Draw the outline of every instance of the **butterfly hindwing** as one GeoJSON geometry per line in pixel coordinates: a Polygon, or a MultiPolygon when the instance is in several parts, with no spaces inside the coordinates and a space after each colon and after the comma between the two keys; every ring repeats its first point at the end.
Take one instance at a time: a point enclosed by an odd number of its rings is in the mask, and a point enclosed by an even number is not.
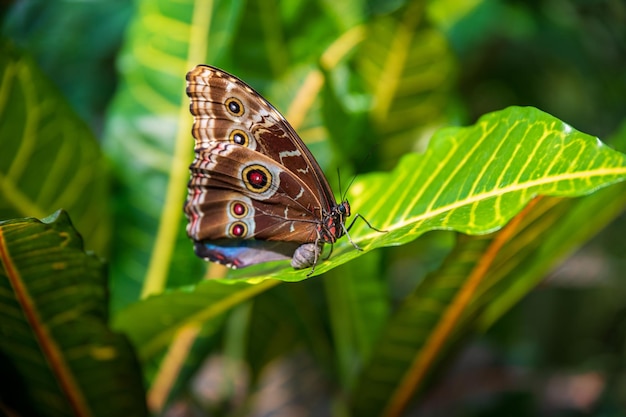
{"type": "Polygon", "coordinates": [[[311,191],[301,179],[292,175],[276,162],[261,154],[251,152],[243,147],[222,142],[215,142],[196,150],[196,157],[190,168],[191,174],[188,201],[185,208],[189,220],[188,233],[196,241],[225,238],[274,240],[302,242],[313,242],[317,237],[315,220],[310,210],[318,204],[311,191]]]}
{"type": "Polygon", "coordinates": [[[280,260],[291,259],[294,253],[300,245],[292,242],[270,242],[257,240],[233,239],[220,239],[213,241],[195,242],[195,253],[201,258],[216,262],[235,268],[240,268],[264,262],[280,260]]]}

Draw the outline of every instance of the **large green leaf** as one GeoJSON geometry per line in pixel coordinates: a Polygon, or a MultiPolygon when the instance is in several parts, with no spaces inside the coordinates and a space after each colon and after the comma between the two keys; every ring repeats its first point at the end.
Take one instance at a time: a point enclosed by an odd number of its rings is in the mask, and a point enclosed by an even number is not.
{"type": "MultiPolygon", "coordinates": [[[[425,386],[425,380],[436,368],[451,346],[471,330],[483,331],[538,284],[548,271],[560,262],[563,256],[579,246],[623,211],[626,204],[625,183],[597,191],[591,195],[574,199],[547,197],[535,201],[530,210],[524,212],[517,225],[496,252],[492,251],[501,235],[495,234],[479,238],[462,237],[441,269],[427,277],[403,303],[388,323],[375,348],[374,355],[358,376],[359,383],[352,395],[352,407],[355,415],[398,415],[417,391],[425,386]],[[475,274],[486,262],[489,267],[475,274]]],[[[626,128],[614,143],[623,149],[626,142],[626,128]]]]}
{"type": "Polygon", "coordinates": [[[85,123],[79,118],[59,93],[40,71],[31,59],[21,56],[20,52],[5,42],[0,42],[0,163],[0,220],[28,216],[43,217],[49,213],[62,207],[71,213],[78,229],[84,237],[88,248],[95,250],[102,255],[106,253],[109,238],[110,216],[106,198],[108,191],[108,173],[97,142],[85,123]]]}
{"type": "MultiPolygon", "coordinates": [[[[481,330],[487,329],[505,312],[509,309],[540,281],[547,272],[573,251],[622,213],[626,204],[626,184],[622,183],[596,192],[591,195],[576,199],[544,198],[533,211],[533,216],[523,222],[515,237],[515,241],[526,242],[526,245],[509,245],[503,249],[501,265],[496,263],[493,280],[486,282],[485,290],[496,292],[498,297],[488,294],[482,295],[492,300],[479,317],[481,330]],[[500,278],[508,273],[506,279],[500,278]],[[544,236],[539,240],[537,236],[544,236]]],[[[626,122],[609,140],[610,145],[622,152],[626,151],[626,122]]]]}
{"type": "MultiPolygon", "coordinates": [[[[349,197],[355,208],[373,224],[388,231],[384,234],[370,229],[362,222],[358,222],[350,232],[352,239],[366,251],[379,247],[406,243],[431,230],[450,229],[472,234],[484,234],[501,228],[534,197],[539,195],[568,196],[583,195],[626,178],[626,157],[602,144],[597,139],[581,133],[551,116],[532,108],[512,108],[487,115],[470,127],[445,129],[436,134],[425,154],[407,155],[393,172],[386,174],[372,174],[359,178],[350,190],[349,197]]],[[[149,360],[163,350],[176,330],[191,322],[219,319],[225,311],[277,284],[272,278],[285,281],[304,280],[311,271],[294,271],[283,261],[232,272],[232,280],[215,280],[152,297],[121,312],[116,318],[116,326],[128,332],[138,346],[142,346],[142,359],[149,360]],[[152,318],[150,324],[146,324],[147,316],[152,318]]],[[[332,257],[316,266],[314,276],[346,262],[362,254],[343,239],[335,245],[332,257]]]]}
{"type": "MultiPolygon", "coordinates": [[[[598,139],[577,131],[557,119],[534,108],[514,107],[483,116],[474,126],[462,128],[448,128],[440,130],[432,139],[429,147],[424,154],[408,154],[392,172],[365,175],[357,179],[348,193],[353,212],[361,214],[373,225],[388,232],[381,233],[371,229],[362,221],[357,220],[350,233],[352,240],[366,250],[408,242],[431,230],[454,230],[469,234],[485,234],[496,230],[503,226],[535,196],[541,195],[574,197],[587,194],[599,188],[624,180],[626,172],[626,157],[601,143],[598,139]]],[[[232,278],[255,280],[268,277],[289,281],[299,281],[311,273],[280,268],[280,262],[232,272],[232,278]]],[[[332,259],[317,265],[313,276],[358,256],[360,252],[354,249],[346,238],[335,244],[332,259]]]]}
{"type": "Polygon", "coordinates": [[[108,315],[108,299],[104,264],[95,255],[84,253],[82,240],[72,226],[67,214],[61,211],[41,222],[33,218],[0,222],[0,355],[4,386],[2,399],[27,416],[32,410],[38,415],[142,416],[147,414],[139,369],[131,347],[124,336],[113,332],[107,327],[108,315]],[[6,383],[10,380],[15,381],[13,388],[6,383]]]}
{"type": "Polygon", "coordinates": [[[140,1],[128,33],[127,42],[119,58],[119,64],[122,80],[108,116],[104,143],[105,150],[114,162],[115,172],[118,178],[116,244],[111,270],[113,287],[113,309],[139,298],[163,289],[173,270],[176,286],[194,282],[202,272],[202,262],[189,256],[177,256],[177,253],[188,253],[191,247],[184,233],[184,220],[181,208],[185,197],[189,163],[192,159],[193,144],[184,77],[187,71],[198,63],[218,61],[227,49],[232,38],[232,30],[242,10],[242,2],[221,1],[209,2],[189,0],[175,3],[164,1],[140,1]],[[180,246],[185,250],[175,251],[180,246]]]}

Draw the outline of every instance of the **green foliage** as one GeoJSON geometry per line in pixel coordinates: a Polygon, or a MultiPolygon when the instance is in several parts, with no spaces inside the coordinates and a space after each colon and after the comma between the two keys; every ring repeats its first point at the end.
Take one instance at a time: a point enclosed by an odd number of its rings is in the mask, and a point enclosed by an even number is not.
{"type": "Polygon", "coordinates": [[[31,59],[24,57],[10,44],[1,42],[0,69],[2,76],[0,99],[0,136],[2,140],[2,151],[0,155],[0,179],[2,183],[2,197],[0,201],[0,217],[4,219],[27,216],[43,217],[61,207],[69,210],[87,243],[87,247],[105,255],[111,227],[108,199],[108,171],[98,144],[89,128],[69,107],[62,96],[41,73],[31,59]]]}
{"type": "Polygon", "coordinates": [[[3,354],[3,400],[16,409],[28,410],[33,415],[148,415],[142,398],[143,390],[134,353],[125,336],[113,332],[107,327],[108,305],[104,263],[94,255],[84,253],[82,240],[72,226],[67,213],[60,211],[41,222],[35,219],[0,221],[0,251],[2,262],[0,272],[1,313],[0,348],[3,354]],[[14,368],[9,372],[9,363],[14,368]]]}
{"type": "MultiPolygon", "coordinates": [[[[239,415],[286,412],[284,404],[269,407],[258,398],[279,399],[310,409],[310,415],[392,416],[427,410],[428,394],[447,391],[455,376],[455,356],[475,340],[494,346],[490,353],[507,366],[539,367],[538,376],[596,372],[603,383],[618,382],[594,402],[609,411],[619,397],[619,342],[577,356],[569,350],[576,341],[552,349],[585,365],[542,356],[541,339],[528,336],[525,321],[543,312],[522,313],[535,288],[564,259],[621,214],[626,204],[626,123],[621,130],[626,86],[611,71],[622,74],[612,43],[584,41],[580,44],[602,44],[602,64],[583,64],[568,29],[595,36],[593,20],[600,12],[590,6],[589,20],[563,23],[580,9],[545,0],[546,9],[563,12],[558,23],[529,6],[503,2],[399,1],[295,2],[259,1],[140,0],[133,9],[124,2],[95,2],[94,7],[12,7],[3,19],[0,61],[0,220],[30,217],[42,218],[60,208],[65,209],[42,221],[31,218],[0,222],[0,369],[19,383],[0,388],[0,408],[44,415],[146,415],[144,393],[151,413],[165,416],[172,405],[208,415],[239,415]],[[268,263],[233,272],[194,257],[182,212],[193,149],[184,74],[198,62],[218,66],[245,79],[280,109],[317,157],[333,185],[340,183],[354,210],[382,233],[358,219],[349,233],[360,252],[344,237],[312,271],[294,271],[287,262],[268,263]],[[53,23],[64,16],[70,32],[82,24],[91,27],[80,45],[53,23]],[[561,120],[595,133],[613,132],[609,146],[561,120]],[[106,274],[101,259],[84,252],[78,229],[89,248],[109,261],[106,274]],[[119,28],[128,20],[123,45],[118,52],[119,28]],[[606,103],[606,109],[589,108],[591,102],[606,103]],[[614,80],[611,92],[598,80],[614,80]],[[532,60],[528,48],[546,59],[532,60]],[[69,70],[63,62],[81,62],[69,70]]],[[[537,415],[533,401],[518,402],[490,389],[484,406],[476,408],[473,386],[483,386],[479,379],[458,396],[445,396],[443,403],[429,404],[443,415],[537,415]]],[[[596,328],[619,328],[619,312],[625,305],[616,297],[609,305],[593,304],[596,328]]],[[[519,383],[504,385],[522,397],[533,398],[519,383]]],[[[608,285],[617,294],[624,290],[617,283],[608,285]]],[[[614,246],[624,247],[622,234],[614,246]]]]}

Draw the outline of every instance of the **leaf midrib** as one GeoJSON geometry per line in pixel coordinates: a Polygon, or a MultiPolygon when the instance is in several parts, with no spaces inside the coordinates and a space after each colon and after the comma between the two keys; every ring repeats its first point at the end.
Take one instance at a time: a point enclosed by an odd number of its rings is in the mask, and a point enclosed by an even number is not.
{"type": "MultiPolygon", "coordinates": [[[[534,187],[549,184],[555,184],[563,181],[587,179],[598,177],[626,175],[626,167],[618,168],[606,168],[590,171],[581,171],[540,178],[535,180],[512,184],[508,186],[491,190],[487,192],[482,192],[440,207],[430,210],[418,215],[406,218],[398,222],[394,222],[392,227],[388,227],[389,223],[382,225],[388,230],[399,229],[425,220],[455,209],[478,202],[510,193],[527,190],[534,187]]],[[[549,195],[557,196],[561,194],[550,194],[549,195]]],[[[528,199],[532,198],[534,196],[529,196],[528,199]]]]}

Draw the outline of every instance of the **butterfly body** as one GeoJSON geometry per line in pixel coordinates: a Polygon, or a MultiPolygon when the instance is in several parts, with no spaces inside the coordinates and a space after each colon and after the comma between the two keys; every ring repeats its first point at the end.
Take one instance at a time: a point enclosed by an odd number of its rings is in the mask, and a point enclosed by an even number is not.
{"type": "Polygon", "coordinates": [[[190,110],[194,118],[192,133],[195,139],[195,157],[190,167],[191,177],[188,186],[188,195],[184,209],[189,221],[187,232],[194,242],[196,254],[205,259],[238,268],[268,261],[292,258],[292,267],[299,269],[314,266],[319,260],[324,244],[332,244],[346,232],[345,221],[350,214],[350,206],[346,200],[338,204],[320,167],[295,131],[277,110],[243,81],[214,67],[198,65],[187,74],[187,93],[191,101],[190,110]]]}

